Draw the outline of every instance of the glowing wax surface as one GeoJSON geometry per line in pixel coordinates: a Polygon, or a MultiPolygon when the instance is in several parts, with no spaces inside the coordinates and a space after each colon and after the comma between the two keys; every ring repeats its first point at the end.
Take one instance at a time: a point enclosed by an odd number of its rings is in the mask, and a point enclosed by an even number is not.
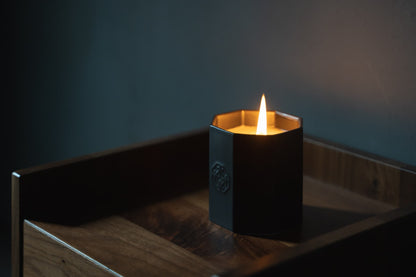
{"type": "MultiPolygon", "coordinates": [[[[233,133],[244,134],[256,135],[257,130],[257,126],[240,125],[229,129],[226,130],[233,133]]],[[[267,135],[272,135],[281,133],[285,131],[285,130],[274,127],[268,126],[267,131],[267,135]]]]}

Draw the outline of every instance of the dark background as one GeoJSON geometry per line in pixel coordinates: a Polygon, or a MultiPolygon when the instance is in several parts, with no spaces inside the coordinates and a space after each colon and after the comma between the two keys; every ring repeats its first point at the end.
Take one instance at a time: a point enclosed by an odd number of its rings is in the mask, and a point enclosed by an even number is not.
{"type": "Polygon", "coordinates": [[[2,95],[2,147],[0,181],[1,248],[4,258],[0,259],[0,275],[8,274],[10,259],[10,173],[16,169],[80,155],[207,126],[214,114],[240,108],[257,109],[262,92],[266,93],[269,108],[304,117],[304,132],[416,166],[416,1],[134,1],[16,1],[2,10],[10,20],[3,25],[7,39],[2,44],[5,69],[2,95]]]}

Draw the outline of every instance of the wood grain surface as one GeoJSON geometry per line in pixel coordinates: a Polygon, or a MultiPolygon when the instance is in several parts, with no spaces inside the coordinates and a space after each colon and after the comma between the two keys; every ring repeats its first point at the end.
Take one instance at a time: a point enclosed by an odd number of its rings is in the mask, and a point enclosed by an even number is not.
{"type": "Polygon", "coordinates": [[[28,221],[24,221],[24,260],[25,262],[23,271],[24,275],[28,277],[53,276],[57,277],[66,276],[121,276],[77,250],[43,230],[28,221]]]}
{"type": "Polygon", "coordinates": [[[173,242],[179,246],[192,252],[222,269],[229,269],[251,261],[257,258],[276,251],[281,251],[288,247],[285,243],[273,239],[240,235],[236,234],[209,221],[208,206],[208,190],[206,189],[201,191],[171,200],[155,203],[141,209],[124,213],[123,216],[129,220],[166,239],[173,242]]]}
{"type": "MultiPolygon", "coordinates": [[[[113,270],[125,276],[147,275],[152,276],[163,275],[194,276],[225,272],[239,267],[270,254],[284,254],[289,248],[318,236],[360,220],[391,210],[393,206],[358,195],[347,190],[318,182],[307,177],[304,183],[304,223],[301,230],[290,230],[290,236],[286,233],[263,237],[258,237],[235,234],[209,221],[208,214],[208,188],[167,200],[162,200],[134,210],[78,226],[70,226],[41,222],[33,222],[38,226],[71,245],[82,252],[113,270]]],[[[25,253],[25,270],[27,261],[33,260],[32,253],[25,253]]]]}
{"type": "MultiPolygon", "coordinates": [[[[124,276],[209,276],[220,270],[197,256],[182,248],[118,216],[111,217],[80,226],[63,226],[55,224],[35,222],[36,225],[57,237],[62,239],[72,246],[118,273],[124,276]]],[[[29,254],[25,253],[25,269],[26,267],[26,260],[29,254]]]]}

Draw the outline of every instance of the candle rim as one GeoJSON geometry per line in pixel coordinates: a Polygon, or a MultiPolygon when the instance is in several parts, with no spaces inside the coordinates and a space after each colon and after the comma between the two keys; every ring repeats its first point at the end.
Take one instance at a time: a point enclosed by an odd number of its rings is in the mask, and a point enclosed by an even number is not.
{"type": "MultiPolygon", "coordinates": [[[[241,135],[257,135],[255,134],[247,134],[235,133],[228,130],[243,125],[255,127],[257,124],[245,124],[245,120],[241,118],[246,115],[245,112],[249,112],[253,114],[249,115],[255,117],[250,120],[257,123],[257,119],[259,111],[257,110],[252,110],[240,109],[214,115],[211,125],[217,128],[228,132],[232,134],[241,135]],[[230,124],[229,122],[224,122],[224,116],[232,116],[236,117],[233,120],[239,124],[234,124],[228,127],[223,125],[230,124]]],[[[272,121],[268,126],[272,126],[279,129],[284,131],[281,133],[266,135],[262,136],[270,136],[277,135],[299,129],[303,127],[303,118],[275,110],[271,110],[266,112],[269,116],[271,114],[275,116],[272,121]]]]}

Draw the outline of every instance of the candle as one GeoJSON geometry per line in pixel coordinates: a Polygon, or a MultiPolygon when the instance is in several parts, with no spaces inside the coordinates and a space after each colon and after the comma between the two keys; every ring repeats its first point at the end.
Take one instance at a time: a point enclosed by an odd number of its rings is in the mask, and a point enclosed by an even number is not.
{"type": "Polygon", "coordinates": [[[259,110],[240,110],[216,115],[211,123],[209,133],[209,215],[211,221],[234,232],[245,234],[267,234],[276,233],[286,229],[300,226],[302,215],[302,188],[303,174],[302,170],[303,156],[303,130],[301,118],[276,111],[267,111],[265,98],[263,94],[259,110]]]}

